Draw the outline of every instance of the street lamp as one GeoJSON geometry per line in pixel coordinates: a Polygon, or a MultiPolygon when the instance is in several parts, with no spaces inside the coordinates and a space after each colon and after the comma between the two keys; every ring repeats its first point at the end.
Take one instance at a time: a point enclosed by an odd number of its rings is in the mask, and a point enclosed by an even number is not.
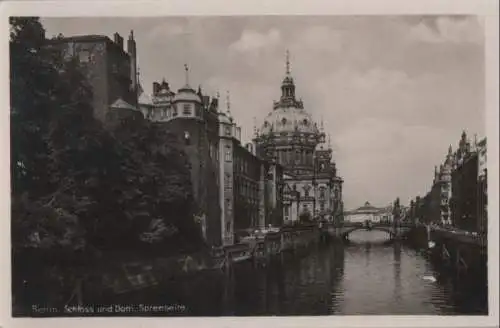
{"type": "Polygon", "coordinates": [[[283,224],[283,208],[284,194],[283,196],[284,187],[285,183],[283,181],[281,177],[277,182],[278,189],[278,193],[277,198],[278,198],[277,207],[279,211],[281,214],[279,217],[281,218],[280,221],[282,221],[278,224],[281,225],[283,224]]]}
{"type": "Polygon", "coordinates": [[[296,194],[297,208],[297,220],[300,221],[300,191],[296,190],[296,194]]]}

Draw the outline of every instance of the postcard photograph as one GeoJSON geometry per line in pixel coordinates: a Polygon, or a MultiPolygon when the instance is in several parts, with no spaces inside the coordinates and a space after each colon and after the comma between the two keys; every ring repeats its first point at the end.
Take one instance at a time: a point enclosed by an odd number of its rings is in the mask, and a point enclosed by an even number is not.
{"type": "Polygon", "coordinates": [[[492,308],[488,304],[488,153],[486,101],[485,27],[482,15],[310,15],[107,17],[9,16],[10,150],[11,315],[15,318],[108,317],[237,317],[367,315],[488,316],[492,308]]]}

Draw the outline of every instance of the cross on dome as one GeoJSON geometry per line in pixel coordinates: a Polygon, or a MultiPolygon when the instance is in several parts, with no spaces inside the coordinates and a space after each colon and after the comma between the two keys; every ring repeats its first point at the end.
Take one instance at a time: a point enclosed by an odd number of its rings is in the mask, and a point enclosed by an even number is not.
{"type": "Polygon", "coordinates": [[[186,86],[189,86],[189,69],[187,64],[184,64],[185,74],[185,80],[186,86]]]}
{"type": "Polygon", "coordinates": [[[290,54],[288,48],[286,51],[286,75],[290,75],[291,71],[290,66],[290,54]]]}
{"type": "Polygon", "coordinates": [[[231,107],[230,104],[230,94],[229,90],[227,90],[226,97],[227,115],[229,117],[231,116],[230,107],[231,107]]]}

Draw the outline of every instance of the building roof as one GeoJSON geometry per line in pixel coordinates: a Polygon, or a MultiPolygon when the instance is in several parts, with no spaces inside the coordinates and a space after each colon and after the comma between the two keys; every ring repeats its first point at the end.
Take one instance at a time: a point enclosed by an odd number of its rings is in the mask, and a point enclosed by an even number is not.
{"type": "Polygon", "coordinates": [[[51,44],[65,43],[72,42],[78,43],[85,42],[100,42],[115,43],[108,36],[104,35],[78,35],[74,36],[55,36],[51,39],[47,39],[47,42],[51,44]]]}
{"type": "Polygon", "coordinates": [[[375,214],[387,211],[387,208],[380,208],[373,206],[367,201],[364,205],[353,210],[347,211],[344,213],[349,214],[375,214]]]}
{"type": "Polygon", "coordinates": [[[187,85],[182,88],[179,89],[177,94],[174,97],[172,102],[193,102],[202,103],[202,101],[199,95],[188,85],[187,85]]]}
{"type": "Polygon", "coordinates": [[[141,105],[153,105],[152,97],[144,92],[143,92],[139,95],[138,99],[138,103],[141,105]]]}
{"type": "Polygon", "coordinates": [[[230,124],[234,123],[232,121],[232,118],[225,113],[223,112],[219,112],[218,115],[218,119],[220,123],[230,124]]]}
{"type": "Polygon", "coordinates": [[[267,115],[261,128],[261,133],[265,135],[272,132],[277,133],[294,133],[298,132],[303,133],[318,134],[319,132],[317,127],[310,114],[303,109],[289,107],[287,108],[279,108],[272,111],[267,115]]]}
{"type": "Polygon", "coordinates": [[[128,103],[121,98],[119,98],[110,106],[112,110],[113,109],[123,109],[136,110],[138,109],[134,106],[128,103]]]}

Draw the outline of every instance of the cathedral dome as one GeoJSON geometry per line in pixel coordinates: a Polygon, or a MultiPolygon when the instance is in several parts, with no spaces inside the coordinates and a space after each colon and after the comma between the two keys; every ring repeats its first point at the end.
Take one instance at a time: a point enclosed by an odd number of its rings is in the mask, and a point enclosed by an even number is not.
{"type": "Polygon", "coordinates": [[[172,102],[193,102],[202,103],[202,101],[200,97],[195,91],[195,90],[190,87],[186,85],[186,86],[178,90],[178,92],[174,97],[172,102]]]}
{"type": "Polygon", "coordinates": [[[278,108],[269,113],[266,117],[262,126],[261,131],[261,135],[267,135],[271,133],[275,133],[279,134],[286,133],[297,133],[318,134],[319,132],[317,126],[314,122],[310,114],[303,109],[288,107],[289,108],[284,107],[282,108],[278,108]]]}

